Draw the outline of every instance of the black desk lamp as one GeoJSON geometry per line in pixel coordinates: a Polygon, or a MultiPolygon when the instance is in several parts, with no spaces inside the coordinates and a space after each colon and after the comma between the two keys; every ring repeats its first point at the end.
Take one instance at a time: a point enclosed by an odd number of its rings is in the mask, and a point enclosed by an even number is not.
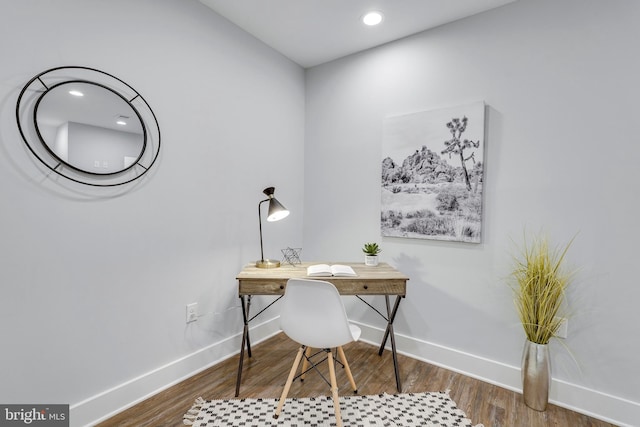
{"type": "Polygon", "coordinates": [[[264,258],[263,249],[262,227],[261,216],[261,205],[265,202],[269,202],[267,221],[272,222],[280,220],[288,216],[290,212],[273,196],[275,189],[274,187],[269,187],[263,190],[263,192],[268,198],[259,202],[258,208],[261,252],[261,259],[255,263],[257,268],[276,268],[280,266],[280,261],[267,259],[264,258]]]}

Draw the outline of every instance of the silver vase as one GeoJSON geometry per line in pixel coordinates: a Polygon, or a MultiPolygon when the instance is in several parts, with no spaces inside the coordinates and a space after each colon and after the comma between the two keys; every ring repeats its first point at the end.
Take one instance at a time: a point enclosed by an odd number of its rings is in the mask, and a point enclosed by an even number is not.
{"type": "Polygon", "coordinates": [[[538,411],[545,411],[548,401],[551,377],[550,353],[549,352],[548,344],[539,344],[526,340],[523,351],[522,360],[522,370],[523,392],[524,401],[527,406],[538,411]]]}

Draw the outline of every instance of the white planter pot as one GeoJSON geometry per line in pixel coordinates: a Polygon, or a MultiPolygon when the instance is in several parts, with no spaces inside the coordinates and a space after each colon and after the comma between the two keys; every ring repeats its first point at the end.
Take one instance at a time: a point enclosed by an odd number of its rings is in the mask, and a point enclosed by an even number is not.
{"type": "Polygon", "coordinates": [[[378,260],[378,256],[376,255],[365,255],[365,265],[368,266],[377,266],[379,262],[378,260]]]}

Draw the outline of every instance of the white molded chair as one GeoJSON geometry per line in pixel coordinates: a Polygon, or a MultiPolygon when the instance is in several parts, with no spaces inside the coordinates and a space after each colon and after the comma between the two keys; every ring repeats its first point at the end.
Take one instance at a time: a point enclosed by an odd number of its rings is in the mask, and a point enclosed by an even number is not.
{"type": "Polygon", "coordinates": [[[311,361],[310,348],[322,349],[326,352],[329,369],[331,388],[337,427],[342,426],[339,403],[338,390],[335,373],[333,349],[335,348],[353,389],[357,394],[357,388],[345,356],[342,346],[359,339],[361,332],[359,327],[349,324],[341,297],[334,285],[326,281],[303,279],[290,279],[287,283],[283,300],[280,319],[281,327],[285,334],[301,345],[298,351],[273,417],[277,419],[281,412],[301,359],[305,359],[301,376],[308,370],[306,367],[308,363],[316,364],[311,361]]]}

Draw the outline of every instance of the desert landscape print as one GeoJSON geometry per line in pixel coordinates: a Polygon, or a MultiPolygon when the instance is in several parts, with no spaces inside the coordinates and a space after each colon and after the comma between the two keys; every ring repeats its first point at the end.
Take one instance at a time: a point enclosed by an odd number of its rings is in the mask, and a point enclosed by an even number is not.
{"type": "Polygon", "coordinates": [[[387,236],[480,243],[482,228],[482,200],[484,177],[485,106],[483,101],[461,106],[390,117],[384,119],[381,176],[381,235],[387,236]]]}

